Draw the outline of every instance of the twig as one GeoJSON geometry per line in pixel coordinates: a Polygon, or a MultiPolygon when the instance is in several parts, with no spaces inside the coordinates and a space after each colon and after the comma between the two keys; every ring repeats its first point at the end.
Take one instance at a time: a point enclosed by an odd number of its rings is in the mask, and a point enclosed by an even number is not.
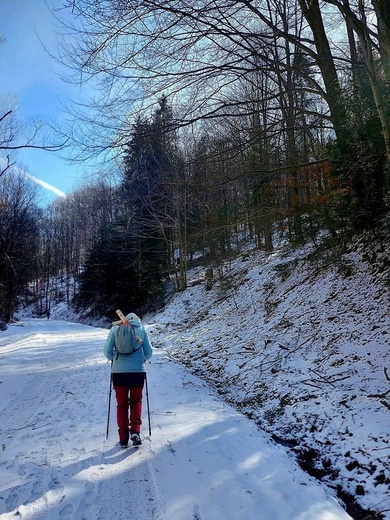
{"type": "MultiPolygon", "coordinates": [[[[367,395],[367,397],[372,398],[378,398],[383,399],[390,393],[390,389],[386,391],[386,392],[378,394],[371,394],[367,395]]],[[[385,377],[390,383],[390,378],[386,367],[384,367],[384,371],[385,377]]],[[[381,403],[385,405],[385,406],[389,407],[389,406],[386,402],[386,401],[381,403]]]]}
{"type": "Polygon", "coordinates": [[[75,396],[75,394],[70,391],[64,391],[64,388],[66,387],[62,387],[61,390],[63,393],[68,394],[72,394],[70,395],[75,396]]]}
{"type": "Polygon", "coordinates": [[[25,426],[18,428],[14,428],[8,429],[5,431],[9,432],[16,431],[20,431],[24,429],[31,428],[32,428],[42,421],[38,420],[37,422],[33,423],[26,424],[25,426]]]}

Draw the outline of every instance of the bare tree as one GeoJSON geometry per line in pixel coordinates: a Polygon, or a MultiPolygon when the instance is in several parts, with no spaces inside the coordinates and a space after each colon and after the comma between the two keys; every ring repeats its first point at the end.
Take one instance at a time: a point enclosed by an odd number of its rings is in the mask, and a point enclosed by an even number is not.
{"type": "MultiPolygon", "coordinates": [[[[41,121],[22,121],[18,116],[18,111],[16,98],[8,95],[0,97],[0,152],[4,158],[0,163],[0,176],[4,174],[15,162],[15,158],[14,153],[18,150],[29,148],[30,149],[38,149],[52,151],[60,151],[65,145],[67,140],[61,140],[60,135],[52,133],[49,138],[50,128],[48,123],[45,124],[41,121]]],[[[0,37],[0,46],[4,39],[0,37]]]]}
{"type": "Polygon", "coordinates": [[[48,137],[47,132],[47,128],[42,122],[36,121],[23,122],[18,118],[17,113],[16,101],[9,98],[5,101],[0,103],[0,150],[6,157],[6,164],[5,168],[0,166],[0,175],[4,173],[11,165],[15,164],[13,153],[19,150],[28,148],[33,149],[38,149],[50,151],[59,151],[64,147],[65,141],[53,142],[53,139],[48,137]]]}
{"type": "MultiPolygon", "coordinates": [[[[73,121],[65,131],[78,149],[78,159],[102,154],[105,158],[123,154],[131,137],[131,130],[137,118],[151,119],[163,93],[175,109],[172,128],[191,128],[196,136],[197,146],[189,162],[184,166],[186,187],[184,200],[194,212],[186,211],[185,237],[200,241],[200,236],[214,250],[213,238],[217,238],[218,247],[223,244],[226,228],[244,222],[270,250],[277,219],[287,218],[291,237],[298,241],[303,239],[305,219],[309,213],[307,201],[323,200],[314,196],[321,173],[310,178],[310,164],[330,158],[330,146],[336,139],[340,153],[353,153],[351,138],[359,135],[358,117],[351,117],[351,74],[357,71],[361,42],[368,42],[367,65],[370,84],[382,87],[379,68],[385,78],[388,15],[383,1],[343,0],[240,0],[187,1],[125,0],[67,0],[65,7],[73,13],[75,23],[68,30],[60,59],[67,63],[74,74],[70,80],[92,82],[96,90],[96,96],[75,109],[73,121]],[[234,218],[229,214],[231,201],[246,199],[243,212],[234,209],[234,218]],[[207,193],[195,179],[207,179],[203,184],[213,187],[207,193]],[[229,126],[239,131],[237,140],[225,128],[229,126]],[[378,30],[366,22],[373,17],[378,19],[378,30]],[[377,68],[375,53],[381,54],[382,66],[377,68]],[[338,24],[339,31],[333,31],[333,24],[338,24]],[[196,219],[203,223],[196,229],[196,219]],[[222,226],[215,225],[219,217],[222,226]]],[[[386,141],[386,100],[380,98],[382,88],[372,89],[386,141]]],[[[349,189],[362,172],[357,168],[357,174],[346,181],[349,189]]],[[[183,214],[177,206],[174,218],[183,223],[183,214]]],[[[340,160],[340,178],[349,176],[340,160]]]]}
{"type": "Polygon", "coordinates": [[[17,308],[17,298],[33,275],[33,268],[38,242],[38,210],[34,203],[35,191],[32,182],[13,171],[14,175],[7,175],[0,178],[0,320],[8,322],[17,308]]]}
{"type": "MultiPolygon", "coordinates": [[[[245,102],[231,99],[231,89],[246,77],[250,83],[250,75],[262,68],[265,74],[273,74],[274,69],[286,70],[292,65],[284,60],[275,63],[275,53],[269,50],[284,39],[290,42],[311,58],[312,63],[321,62],[322,48],[317,53],[311,42],[280,24],[280,16],[277,16],[279,3],[274,1],[242,1],[189,2],[185,0],[161,2],[147,0],[136,2],[106,1],[103,10],[101,2],[88,0],[70,0],[66,3],[75,15],[74,39],[67,38],[68,45],[60,57],[73,69],[75,81],[92,81],[101,94],[91,101],[96,111],[85,113],[81,124],[68,129],[76,144],[82,147],[85,125],[91,125],[90,141],[85,152],[90,155],[121,146],[128,140],[129,115],[144,114],[156,104],[162,92],[168,97],[177,115],[177,125],[190,125],[201,119],[216,119],[228,116],[237,117],[250,113],[251,108],[245,102]],[[83,19],[81,30],[78,20],[83,19]]],[[[311,77],[311,89],[324,97],[331,107],[331,116],[336,124],[341,117],[337,111],[340,94],[333,80],[337,77],[332,70],[329,75],[329,92],[325,92],[318,81],[311,77]]],[[[303,69],[295,67],[295,75],[306,73],[303,69]]],[[[301,14],[296,10],[291,14],[299,19],[301,14]]],[[[326,57],[323,65],[326,73],[326,57]]],[[[80,117],[80,106],[76,112],[80,117]]]]}
{"type": "Polygon", "coordinates": [[[368,6],[370,2],[364,2],[364,0],[352,0],[355,5],[353,7],[351,0],[325,0],[326,3],[336,6],[345,18],[348,24],[356,34],[359,42],[359,46],[362,54],[364,63],[368,76],[371,89],[382,128],[382,132],[385,144],[386,152],[388,161],[390,161],[390,124],[388,114],[388,107],[382,92],[383,75],[389,87],[390,81],[390,12],[388,3],[384,0],[372,0],[372,4],[371,13],[368,6]],[[373,22],[369,22],[369,15],[375,14],[376,22],[376,27],[373,22]]]}

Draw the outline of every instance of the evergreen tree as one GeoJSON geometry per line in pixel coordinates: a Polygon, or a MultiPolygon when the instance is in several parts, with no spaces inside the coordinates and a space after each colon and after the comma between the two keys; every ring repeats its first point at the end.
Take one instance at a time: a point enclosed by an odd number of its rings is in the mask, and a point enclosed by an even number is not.
{"type": "Polygon", "coordinates": [[[124,180],[121,187],[122,204],[127,217],[127,231],[133,236],[138,258],[138,270],[142,279],[148,280],[151,287],[158,292],[163,278],[169,271],[172,261],[172,247],[175,231],[175,204],[174,200],[176,172],[175,163],[175,143],[173,135],[173,118],[172,111],[165,98],[161,98],[159,107],[155,112],[151,121],[138,120],[134,127],[132,137],[127,148],[124,163],[124,180]]]}
{"type": "Polygon", "coordinates": [[[173,147],[169,133],[172,121],[172,112],[164,97],[150,122],[138,119],[134,126],[131,139],[127,147],[124,163],[124,179],[117,191],[116,210],[113,224],[102,226],[91,249],[80,278],[80,289],[78,301],[79,306],[88,307],[93,302],[93,312],[109,315],[118,307],[128,310],[139,311],[152,303],[154,299],[162,293],[164,277],[168,272],[171,261],[171,249],[174,225],[174,206],[172,198],[172,182],[174,174],[173,157],[173,147]]]}
{"type": "Polygon", "coordinates": [[[82,273],[79,278],[80,286],[77,304],[81,307],[90,309],[92,314],[111,316],[118,307],[126,310],[138,310],[144,302],[145,293],[141,286],[137,271],[135,267],[136,260],[131,247],[120,227],[110,225],[102,228],[90,251],[82,273]]]}

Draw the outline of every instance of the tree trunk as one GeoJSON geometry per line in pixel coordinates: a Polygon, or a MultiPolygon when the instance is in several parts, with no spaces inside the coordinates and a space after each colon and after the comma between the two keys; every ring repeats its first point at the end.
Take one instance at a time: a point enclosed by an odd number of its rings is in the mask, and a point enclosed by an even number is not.
{"type": "Polygon", "coordinates": [[[389,0],[371,0],[376,14],[378,31],[378,39],[381,57],[381,61],[385,77],[388,82],[390,82],[390,15],[389,0]]]}
{"type": "Polygon", "coordinates": [[[344,101],[329,43],[324,26],[319,4],[319,0],[298,0],[304,16],[308,23],[312,31],[317,53],[316,61],[321,71],[326,91],[326,100],[329,108],[334,129],[338,142],[342,146],[346,143],[347,137],[345,126],[346,117],[345,112],[344,101]]]}

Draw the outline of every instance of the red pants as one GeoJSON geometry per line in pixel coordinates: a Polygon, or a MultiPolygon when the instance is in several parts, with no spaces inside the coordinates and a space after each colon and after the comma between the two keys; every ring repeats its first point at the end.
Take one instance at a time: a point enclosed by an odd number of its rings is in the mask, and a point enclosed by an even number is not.
{"type": "Polygon", "coordinates": [[[119,438],[120,442],[128,442],[129,438],[129,429],[131,433],[140,433],[140,429],[142,422],[141,418],[142,412],[142,398],[143,386],[134,387],[122,386],[113,386],[116,394],[117,406],[117,421],[119,438]],[[129,405],[130,407],[130,416],[129,413],[129,405]]]}

